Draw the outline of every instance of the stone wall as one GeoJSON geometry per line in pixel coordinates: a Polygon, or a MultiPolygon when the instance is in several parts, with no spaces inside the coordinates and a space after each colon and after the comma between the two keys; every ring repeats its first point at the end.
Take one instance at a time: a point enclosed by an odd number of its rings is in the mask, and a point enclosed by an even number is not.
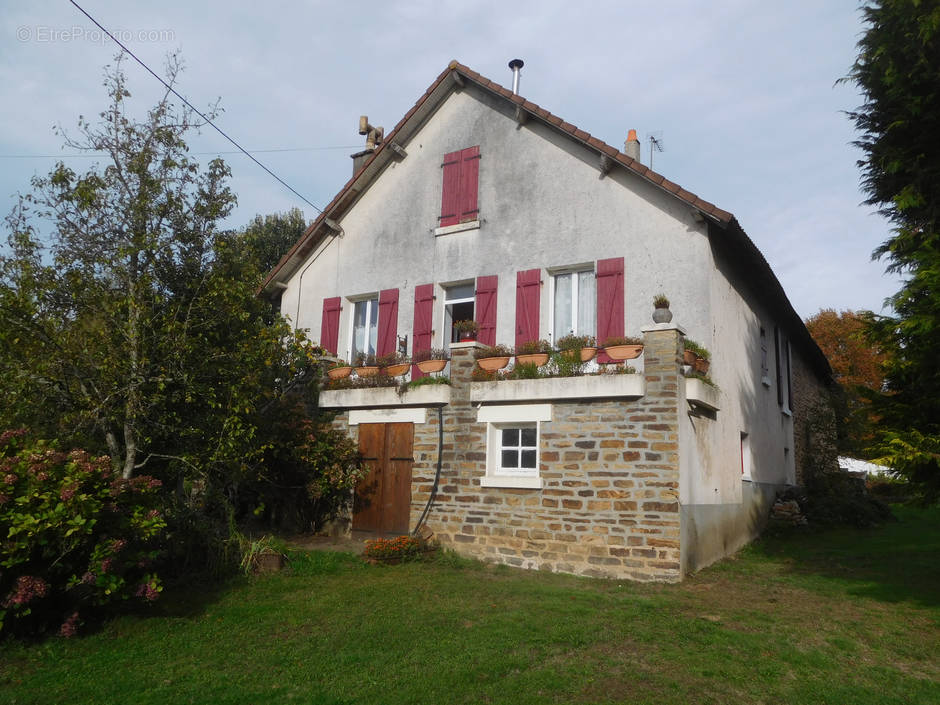
{"type": "MultiPolygon", "coordinates": [[[[541,490],[480,487],[486,471],[486,423],[477,422],[477,408],[470,403],[470,377],[474,364],[470,348],[455,350],[451,364],[452,402],[443,409],[444,429],[441,479],[426,523],[440,541],[463,554],[510,565],[594,576],[671,581],[680,580],[678,481],[678,331],[664,328],[647,332],[644,359],[646,394],[637,400],[612,399],[553,402],[552,420],[542,424],[540,459],[541,490]]],[[[413,476],[412,517],[416,524],[433,488],[438,446],[436,411],[430,411],[428,423],[416,428],[413,476]]]]}
{"type": "Polygon", "coordinates": [[[835,417],[828,388],[824,384],[804,360],[794,347],[791,356],[792,405],[794,433],[794,457],[797,485],[803,485],[805,481],[806,467],[814,460],[810,456],[810,448],[823,449],[827,457],[836,458],[835,417]]]}

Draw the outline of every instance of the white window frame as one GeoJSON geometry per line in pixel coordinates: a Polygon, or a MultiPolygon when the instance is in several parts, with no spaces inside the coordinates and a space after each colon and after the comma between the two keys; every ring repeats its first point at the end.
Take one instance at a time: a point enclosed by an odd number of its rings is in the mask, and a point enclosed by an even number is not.
{"type": "MultiPolygon", "coordinates": [[[[594,263],[583,263],[583,264],[547,269],[551,282],[549,296],[549,307],[548,318],[550,325],[549,337],[551,342],[557,342],[555,327],[555,313],[556,277],[569,274],[578,274],[584,272],[590,272],[595,276],[594,323],[594,331],[591,335],[596,335],[597,320],[596,281],[596,269],[594,263]]],[[[577,327],[577,315],[578,307],[576,303],[579,299],[579,280],[577,276],[572,276],[572,304],[573,324],[572,329],[574,335],[584,335],[584,331],[579,331],[577,327]]]]}
{"type": "MultiPolygon", "coordinates": [[[[348,359],[350,363],[355,363],[355,332],[356,310],[357,306],[362,303],[367,304],[366,311],[366,339],[368,340],[372,309],[374,306],[376,314],[376,321],[375,325],[377,338],[379,321],[378,312],[378,294],[375,293],[348,299],[352,305],[352,309],[348,326],[348,359]]],[[[368,350],[362,351],[368,354],[368,350]]],[[[366,347],[368,348],[368,341],[366,347]]]]}
{"type": "Polygon", "coordinates": [[[477,414],[477,421],[487,423],[486,442],[486,474],[481,480],[481,487],[488,487],[542,489],[544,480],[540,477],[542,422],[551,421],[552,409],[551,404],[525,404],[523,405],[502,405],[481,407],[477,414]],[[533,470],[523,469],[502,470],[500,465],[502,450],[502,430],[509,428],[532,428],[536,429],[536,466],[533,470]]]}
{"type": "Polygon", "coordinates": [[[455,304],[466,303],[470,302],[474,304],[474,319],[476,316],[476,290],[475,281],[471,281],[467,282],[456,282],[442,285],[443,293],[442,322],[441,328],[442,334],[441,347],[445,350],[449,350],[452,343],[451,339],[453,336],[453,322],[449,307],[455,304]],[[474,292],[472,296],[451,299],[447,297],[456,287],[467,286],[472,287],[474,292]]]}

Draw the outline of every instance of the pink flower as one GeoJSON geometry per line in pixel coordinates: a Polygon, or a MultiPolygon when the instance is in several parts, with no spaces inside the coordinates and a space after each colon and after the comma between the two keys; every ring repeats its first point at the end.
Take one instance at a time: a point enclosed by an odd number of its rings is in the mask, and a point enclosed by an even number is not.
{"type": "Polygon", "coordinates": [[[113,564],[113,559],[109,558],[103,560],[101,565],[101,569],[102,573],[107,573],[113,564]]]}
{"type": "Polygon", "coordinates": [[[18,479],[17,475],[13,474],[14,473],[10,473],[4,476],[4,482],[9,485],[12,485],[16,483],[18,479]]]}
{"type": "Polygon", "coordinates": [[[83,574],[81,582],[86,585],[95,583],[96,578],[95,574],[89,571],[83,574]]]}
{"type": "Polygon", "coordinates": [[[78,626],[80,622],[78,612],[76,611],[65,620],[61,626],[59,631],[59,635],[65,638],[69,638],[73,636],[77,633],[78,626]]]}
{"type": "Polygon", "coordinates": [[[44,597],[48,589],[48,584],[40,578],[33,576],[20,576],[17,580],[16,586],[2,605],[6,608],[18,605],[24,605],[29,603],[35,598],[39,598],[44,597]]]}

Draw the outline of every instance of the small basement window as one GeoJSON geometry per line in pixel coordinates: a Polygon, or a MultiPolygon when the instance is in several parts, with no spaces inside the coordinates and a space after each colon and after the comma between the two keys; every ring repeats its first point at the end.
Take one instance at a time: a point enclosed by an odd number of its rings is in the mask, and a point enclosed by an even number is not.
{"type": "Polygon", "coordinates": [[[482,487],[542,488],[542,480],[539,474],[541,423],[551,420],[551,404],[528,404],[522,405],[480,407],[477,417],[478,421],[487,421],[487,458],[486,475],[481,480],[482,487]]]}

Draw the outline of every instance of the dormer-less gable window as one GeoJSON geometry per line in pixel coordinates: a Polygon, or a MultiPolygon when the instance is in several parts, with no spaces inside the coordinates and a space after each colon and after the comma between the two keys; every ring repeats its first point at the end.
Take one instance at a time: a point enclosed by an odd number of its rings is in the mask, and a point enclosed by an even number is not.
{"type": "Polygon", "coordinates": [[[442,167],[443,172],[442,203],[440,226],[444,227],[478,220],[478,186],[480,153],[478,145],[444,155],[442,167]]]}

